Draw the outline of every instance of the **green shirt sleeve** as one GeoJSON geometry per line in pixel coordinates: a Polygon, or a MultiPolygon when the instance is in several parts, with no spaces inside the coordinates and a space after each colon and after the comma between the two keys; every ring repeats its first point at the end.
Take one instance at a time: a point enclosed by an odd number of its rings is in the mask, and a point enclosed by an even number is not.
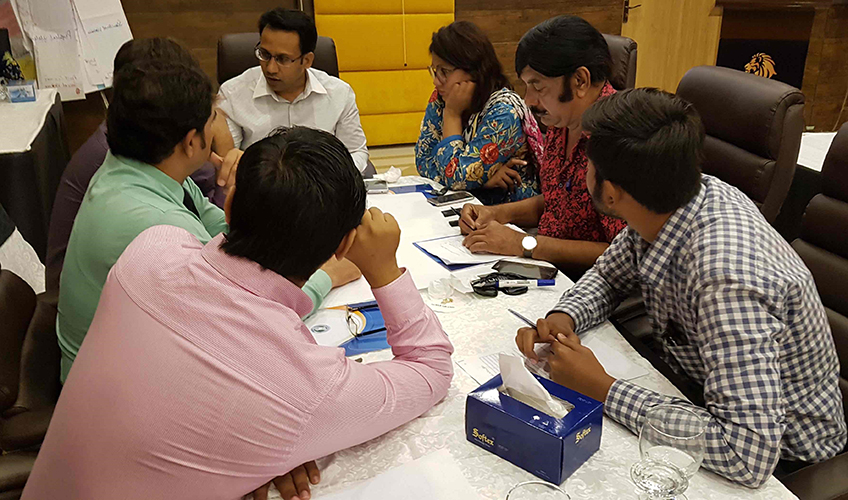
{"type": "Polygon", "coordinates": [[[219,234],[228,230],[225,214],[223,210],[212,203],[208,199],[190,177],[185,180],[184,186],[193,200],[197,209],[204,227],[209,234],[213,238],[219,234]]]}
{"type": "Polygon", "coordinates": [[[302,289],[312,301],[313,307],[312,311],[306,316],[307,318],[320,308],[325,298],[332,288],[332,281],[328,274],[324,271],[319,269],[310,278],[303,287],[302,289]]]}

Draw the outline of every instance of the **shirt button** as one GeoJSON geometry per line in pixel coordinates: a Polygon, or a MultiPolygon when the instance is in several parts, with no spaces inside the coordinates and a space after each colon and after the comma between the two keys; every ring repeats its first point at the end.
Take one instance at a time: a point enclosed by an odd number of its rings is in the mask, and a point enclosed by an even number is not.
{"type": "Polygon", "coordinates": [[[563,187],[563,183],[559,183],[559,188],[562,188],[563,187]]]}

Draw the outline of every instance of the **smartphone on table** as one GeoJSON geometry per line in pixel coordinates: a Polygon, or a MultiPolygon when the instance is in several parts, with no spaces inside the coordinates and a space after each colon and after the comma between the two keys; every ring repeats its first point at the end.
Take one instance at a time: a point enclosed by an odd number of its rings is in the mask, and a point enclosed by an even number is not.
{"type": "Polygon", "coordinates": [[[464,191],[459,191],[452,193],[443,195],[433,198],[428,199],[429,203],[437,207],[448,205],[465,201],[470,201],[474,199],[474,197],[471,193],[464,191]]]}

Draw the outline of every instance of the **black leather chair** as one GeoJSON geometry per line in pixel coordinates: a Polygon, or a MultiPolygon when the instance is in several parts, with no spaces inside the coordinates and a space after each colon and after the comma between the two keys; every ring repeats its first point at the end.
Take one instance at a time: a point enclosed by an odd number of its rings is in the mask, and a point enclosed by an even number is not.
{"type": "Polygon", "coordinates": [[[45,294],[37,296],[23,280],[8,270],[0,270],[0,361],[0,500],[18,499],[34,463],[38,448],[46,433],[61,387],[59,381],[60,353],[55,334],[56,308],[56,297],[45,294]]]}
{"type": "MultiPolygon", "coordinates": [[[[793,247],[813,274],[819,294],[826,309],[841,367],[840,382],[843,399],[843,406],[848,420],[848,285],[848,200],[848,123],[838,132],[827,155],[822,169],[823,191],[812,199],[808,205],[803,220],[801,237],[792,242],[793,247]]],[[[785,477],[782,482],[802,500],[821,500],[848,499],[848,453],[844,453],[827,461],[804,468],[785,477]]]]}
{"type": "Polygon", "coordinates": [[[768,221],[773,222],[778,214],[787,194],[793,178],[804,125],[804,95],[798,89],[783,83],[728,68],[712,66],[699,66],[690,70],[684,75],[677,89],[677,95],[693,104],[700,114],[706,133],[703,171],[739,188],[757,204],[768,221]]]}
{"type": "Polygon", "coordinates": [[[612,74],[609,80],[611,85],[617,90],[622,90],[635,87],[637,64],[637,43],[633,40],[629,38],[616,35],[604,34],[613,62],[613,67],[612,74]]]}
{"type": "MultiPolygon", "coordinates": [[[[259,33],[254,32],[248,33],[238,33],[225,35],[220,38],[217,45],[217,81],[221,84],[251,68],[259,65],[259,61],[255,55],[255,48],[260,39],[259,33]]],[[[335,77],[339,76],[338,62],[335,44],[332,38],[319,36],[315,51],[314,68],[321,70],[335,77]]]]}

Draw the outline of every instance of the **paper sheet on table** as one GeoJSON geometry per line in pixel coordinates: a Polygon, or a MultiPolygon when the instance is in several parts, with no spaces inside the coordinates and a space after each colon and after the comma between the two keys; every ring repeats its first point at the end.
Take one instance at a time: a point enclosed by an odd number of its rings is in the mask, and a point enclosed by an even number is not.
{"type": "Polygon", "coordinates": [[[803,133],[797,163],[801,165],[816,171],[821,172],[824,161],[828,151],[837,132],[827,132],[825,133],[803,133]]]}
{"type": "Polygon", "coordinates": [[[307,319],[304,323],[310,330],[318,345],[336,347],[353,338],[347,323],[346,314],[344,310],[336,309],[321,309],[307,319]]]}
{"type": "Polygon", "coordinates": [[[412,242],[424,239],[429,239],[458,234],[459,230],[449,225],[448,219],[443,216],[440,209],[431,205],[422,193],[416,193],[368,195],[368,200],[372,207],[378,208],[382,211],[390,214],[397,220],[401,230],[402,242],[412,242]]]}
{"type": "MultiPolygon", "coordinates": [[[[590,348],[607,373],[614,378],[624,380],[631,380],[649,374],[648,370],[629,360],[622,354],[595,336],[590,335],[580,340],[582,344],[590,348]]],[[[468,357],[457,360],[457,364],[480,385],[500,373],[498,362],[500,353],[524,357],[517,348],[512,348],[508,350],[479,356],[468,357]]],[[[525,365],[530,372],[550,380],[550,369],[546,359],[550,354],[550,347],[540,343],[535,349],[540,359],[538,362],[525,358],[525,365]]]]}
{"type": "Polygon", "coordinates": [[[445,448],[384,473],[372,479],[338,493],[327,495],[320,495],[320,500],[375,500],[380,499],[403,500],[480,500],[480,496],[472,489],[456,461],[445,448]]]}

